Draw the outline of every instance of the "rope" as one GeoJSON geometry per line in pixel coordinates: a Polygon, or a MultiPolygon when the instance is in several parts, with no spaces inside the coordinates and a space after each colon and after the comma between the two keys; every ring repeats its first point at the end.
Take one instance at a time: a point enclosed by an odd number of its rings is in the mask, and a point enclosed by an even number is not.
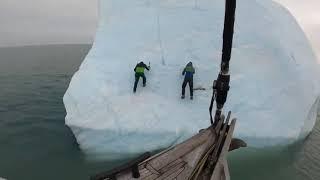
{"type": "Polygon", "coordinates": [[[210,104],[209,110],[210,116],[210,121],[212,125],[214,123],[213,120],[212,114],[213,104],[215,100],[216,96],[216,92],[214,89],[213,92],[210,104]]]}

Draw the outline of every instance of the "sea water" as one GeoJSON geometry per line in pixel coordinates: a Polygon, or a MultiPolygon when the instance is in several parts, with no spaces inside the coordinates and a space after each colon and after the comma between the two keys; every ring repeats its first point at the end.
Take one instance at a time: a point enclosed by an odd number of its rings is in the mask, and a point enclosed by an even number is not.
{"type": "MultiPolygon", "coordinates": [[[[62,98],[72,75],[78,68],[91,46],[87,45],[53,45],[45,46],[0,48],[0,176],[9,180],[87,180],[89,176],[108,169],[123,162],[110,162],[106,161],[98,162],[88,160],[79,148],[75,138],[69,128],[65,125],[64,120],[66,113],[63,105],[62,98]]],[[[307,139],[288,146],[263,148],[244,148],[230,153],[228,160],[230,165],[231,176],[233,180],[320,180],[320,123],[318,122],[307,139]]]]}

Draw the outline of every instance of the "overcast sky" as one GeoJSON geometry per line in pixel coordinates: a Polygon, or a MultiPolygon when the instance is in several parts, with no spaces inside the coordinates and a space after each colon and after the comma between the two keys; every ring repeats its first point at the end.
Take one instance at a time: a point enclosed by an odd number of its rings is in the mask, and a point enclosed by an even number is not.
{"type": "Polygon", "coordinates": [[[320,9],[319,11],[320,5],[320,0],[274,0],[279,2],[287,8],[296,18],[298,22],[302,28],[306,33],[306,34],[312,45],[314,51],[317,56],[318,60],[319,63],[320,61],[320,9]]]}
{"type": "Polygon", "coordinates": [[[0,0],[0,46],[15,46],[35,44],[49,44],[56,43],[60,44],[69,43],[91,43],[93,40],[98,19],[97,6],[97,0],[0,0]]]}
{"type": "MultiPolygon", "coordinates": [[[[0,46],[15,46],[35,44],[49,44],[56,43],[60,44],[69,43],[92,43],[94,36],[98,19],[98,0],[0,0],[0,46]]],[[[320,0],[275,0],[286,6],[297,19],[299,23],[306,33],[313,46],[313,48],[319,58],[320,56],[320,0]]]]}

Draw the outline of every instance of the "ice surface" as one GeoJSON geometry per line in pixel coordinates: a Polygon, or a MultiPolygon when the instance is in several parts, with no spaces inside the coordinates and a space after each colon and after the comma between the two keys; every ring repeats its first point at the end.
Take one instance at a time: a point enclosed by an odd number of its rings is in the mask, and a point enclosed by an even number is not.
{"type": "MultiPolygon", "coordinates": [[[[199,129],[209,127],[209,117],[208,110],[211,94],[210,86],[218,73],[221,56],[224,13],[224,0],[173,0],[100,0],[100,21],[93,47],[73,77],[64,98],[67,114],[65,122],[73,131],[82,150],[91,157],[116,159],[164,148],[182,141],[196,133],[199,129]],[[195,64],[194,87],[201,86],[210,90],[195,92],[194,101],[180,99],[182,79],[181,73],[184,65],[191,60],[195,64]],[[147,87],[143,88],[140,81],[136,94],[132,93],[134,78],[133,67],[141,60],[151,63],[151,72],[146,72],[147,87]]],[[[317,65],[314,55],[304,34],[290,14],[283,8],[270,0],[240,0],[237,7],[233,51],[231,62],[231,88],[225,110],[232,110],[234,116],[238,118],[235,135],[247,141],[250,146],[260,146],[290,143],[310,131],[314,124],[316,111],[318,104],[317,98],[319,93],[317,65]]]]}

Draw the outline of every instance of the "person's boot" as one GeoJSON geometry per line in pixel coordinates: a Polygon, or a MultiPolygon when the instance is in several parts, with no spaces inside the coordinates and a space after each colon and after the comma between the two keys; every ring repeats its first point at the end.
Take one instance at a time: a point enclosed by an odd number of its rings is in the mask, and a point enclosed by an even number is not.
{"type": "Polygon", "coordinates": [[[133,93],[137,92],[136,91],[136,89],[133,89],[133,93]]]}
{"type": "Polygon", "coordinates": [[[181,99],[184,99],[185,97],[185,95],[183,95],[182,94],[181,99]]]}
{"type": "Polygon", "coordinates": [[[143,87],[146,87],[146,84],[143,84],[143,87]]]}
{"type": "Polygon", "coordinates": [[[190,96],[190,100],[193,100],[193,96],[190,96]]]}

